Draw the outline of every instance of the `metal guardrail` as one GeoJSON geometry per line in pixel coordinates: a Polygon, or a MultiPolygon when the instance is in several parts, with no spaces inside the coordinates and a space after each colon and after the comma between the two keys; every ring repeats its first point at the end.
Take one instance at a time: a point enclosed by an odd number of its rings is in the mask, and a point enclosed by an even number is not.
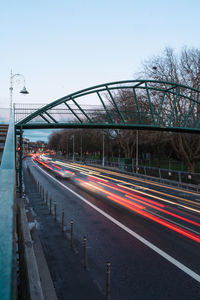
{"type": "MultiPolygon", "coordinates": [[[[167,185],[176,186],[180,188],[187,189],[195,191],[200,192],[200,173],[192,173],[167,169],[156,168],[139,165],[138,172],[136,172],[136,167],[132,164],[126,164],[123,162],[104,161],[104,167],[119,169],[120,171],[125,172],[144,179],[160,182],[167,185]]],[[[102,160],[90,159],[86,159],[85,158],[83,162],[79,157],[76,157],[76,162],[80,162],[93,165],[102,165],[102,160]]],[[[72,156],[67,159],[72,160],[72,156]]]]}
{"type": "Polygon", "coordinates": [[[2,162],[0,168],[0,268],[1,272],[0,281],[0,300],[10,300],[14,298],[14,292],[15,288],[14,284],[15,256],[15,240],[14,235],[15,229],[14,210],[15,188],[15,140],[14,113],[12,113],[9,124],[9,128],[2,158],[2,162]]]}

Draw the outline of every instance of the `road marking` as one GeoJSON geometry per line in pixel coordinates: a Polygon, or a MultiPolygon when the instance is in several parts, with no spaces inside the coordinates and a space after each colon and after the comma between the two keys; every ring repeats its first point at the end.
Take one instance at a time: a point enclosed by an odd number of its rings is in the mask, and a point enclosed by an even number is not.
{"type": "Polygon", "coordinates": [[[199,235],[200,233],[200,232],[198,232],[181,224],[171,220],[172,219],[169,219],[163,216],[158,213],[150,211],[151,210],[146,209],[148,212],[165,220],[169,222],[185,229],[192,232],[197,235],[199,235]]]}
{"type": "Polygon", "coordinates": [[[168,261],[184,272],[191,277],[197,281],[200,282],[200,275],[196,273],[165,252],[144,238],[132,230],[127,227],[123,224],[93,204],[91,203],[83,197],[78,194],[56,179],[45,171],[34,162],[33,163],[44,173],[63,187],[67,190],[69,191],[84,202],[108,219],[116,225],[131,235],[161,256],[168,261]]]}

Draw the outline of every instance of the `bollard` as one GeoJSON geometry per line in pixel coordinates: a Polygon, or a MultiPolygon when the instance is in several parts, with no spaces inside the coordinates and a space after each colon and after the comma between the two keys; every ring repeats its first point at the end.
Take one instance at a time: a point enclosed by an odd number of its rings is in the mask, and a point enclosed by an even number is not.
{"type": "Polygon", "coordinates": [[[111,266],[110,262],[107,262],[107,266],[106,277],[106,300],[110,300],[110,266],[111,266]]]}
{"type": "Polygon", "coordinates": [[[62,211],[62,232],[64,232],[64,211],[62,211]]]}
{"type": "Polygon", "coordinates": [[[46,206],[48,202],[48,191],[46,191],[46,206]]]}
{"type": "Polygon", "coordinates": [[[73,226],[74,222],[71,220],[70,224],[71,226],[70,231],[71,235],[70,242],[71,248],[73,248],[73,226]]]}
{"type": "Polygon", "coordinates": [[[54,216],[55,222],[57,220],[56,211],[56,201],[54,204],[54,216]]]}
{"type": "Polygon", "coordinates": [[[50,215],[52,215],[52,198],[50,198],[50,215]]]}
{"type": "Polygon", "coordinates": [[[65,225],[65,229],[66,239],[68,239],[67,230],[67,225],[65,225]]]}
{"type": "Polygon", "coordinates": [[[84,268],[86,271],[87,267],[87,241],[86,237],[83,237],[83,248],[84,262],[84,268]]]}

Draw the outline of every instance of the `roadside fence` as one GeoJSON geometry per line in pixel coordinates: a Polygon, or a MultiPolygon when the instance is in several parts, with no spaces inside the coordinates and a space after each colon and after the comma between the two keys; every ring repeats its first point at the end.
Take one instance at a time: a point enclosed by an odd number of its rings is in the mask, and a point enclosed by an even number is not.
{"type": "MultiPolygon", "coordinates": [[[[200,173],[192,173],[174,170],[172,169],[166,169],[151,167],[140,165],[136,168],[134,163],[129,164],[125,164],[124,162],[119,160],[118,162],[110,161],[104,161],[104,168],[112,168],[127,173],[132,174],[135,176],[149,180],[156,181],[169,185],[176,186],[180,188],[187,189],[194,191],[200,192],[200,173]]],[[[97,165],[102,166],[102,161],[93,159],[86,159],[83,161],[76,159],[76,162],[91,165],[97,165]]],[[[63,156],[58,158],[63,159],[63,156]]]]}

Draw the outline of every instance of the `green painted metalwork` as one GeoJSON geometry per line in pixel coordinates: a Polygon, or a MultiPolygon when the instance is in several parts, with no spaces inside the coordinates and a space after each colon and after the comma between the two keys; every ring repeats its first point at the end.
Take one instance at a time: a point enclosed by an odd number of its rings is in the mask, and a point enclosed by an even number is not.
{"type": "Polygon", "coordinates": [[[196,125],[196,128],[195,129],[199,131],[199,129],[198,129],[200,125],[200,117],[199,120],[196,125]]]}
{"type": "Polygon", "coordinates": [[[163,104],[165,97],[166,93],[163,93],[163,96],[161,101],[159,110],[157,119],[156,124],[156,126],[159,122],[160,116],[162,110],[163,104]]]}
{"type": "Polygon", "coordinates": [[[145,86],[146,90],[149,103],[151,114],[153,121],[154,125],[155,124],[155,120],[154,113],[152,105],[151,97],[150,96],[148,87],[147,82],[145,82],[145,86]]]}
{"type": "Polygon", "coordinates": [[[178,85],[176,84],[171,87],[165,90],[167,92],[173,89],[177,88],[178,85]]]}
{"type": "Polygon", "coordinates": [[[15,280],[14,279],[15,257],[14,253],[15,249],[15,240],[14,236],[15,230],[14,210],[15,188],[15,137],[14,116],[13,112],[10,119],[8,131],[1,164],[0,171],[0,233],[0,268],[1,272],[0,281],[0,299],[9,300],[14,299],[14,291],[15,287],[14,284],[15,280]]]}
{"type": "Polygon", "coordinates": [[[71,99],[80,110],[85,116],[89,121],[90,122],[92,123],[92,120],[91,119],[87,114],[75,100],[72,96],[71,99]]]}
{"type": "MultiPolygon", "coordinates": [[[[50,123],[50,121],[42,114],[40,114],[41,118],[43,119],[48,123],[50,123]]],[[[45,111],[45,113],[46,113],[46,112],[45,111]]]]}
{"type": "Polygon", "coordinates": [[[194,102],[193,102],[187,115],[186,116],[182,125],[184,127],[188,120],[191,114],[194,109],[194,107],[196,103],[194,102]]]}
{"type": "Polygon", "coordinates": [[[80,122],[81,124],[82,122],[82,121],[74,111],[75,110],[71,109],[71,108],[65,101],[64,103],[67,107],[73,114],[80,122]]]}
{"type": "Polygon", "coordinates": [[[133,93],[136,104],[138,116],[139,118],[139,122],[141,125],[142,121],[140,111],[140,110],[137,97],[136,92],[134,87],[133,89],[133,93]]]}
{"type": "MultiPolygon", "coordinates": [[[[75,128],[80,128],[85,129],[83,128],[106,129],[133,129],[137,128],[139,130],[145,130],[166,131],[175,132],[196,133],[196,134],[200,133],[200,130],[197,126],[197,128],[184,128],[180,130],[180,128],[175,126],[167,127],[155,125],[150,127],[147,123],[147,125],[143,124],[142,125],[134,124],[127,124],[124,126],[123,124],[119,125],[118,123],[114,124],[108,123],[109,124],[93,123],[90,124],[86,123],[67,123],[49,124],[39,123],[37,124],[30,124],[24,125],[24,129],[54,129],[75,128]]],[[[200,119],[199,122],[198,126],[200,126],[200,119]]]]}
{"type": "Polygon", "coordinates": [[[169,127],[171,124],[172,120],[174,116],[174,113],[178,99],[180,92],[180,86],[177,86],[177,89],[175,99],[173,105],[172,111],[169,122],[169,127]]]}
{"type": "Polygon", "coordinates": [[[107,83],[95,86],[73,93],[54,101],[31,114],[16,123],[16,129],[22,125],[24,129],[39,128],[112,128],[137,129],[194,132],[200,132],[200,122],[196,107],[200,104],[200,91],[194,88],[179,84],[170,82],[150,80],[130,80],[107,83]],[[124,101],[120,96],[125,92],[135,101],[136,106],[133,105],[129,107],[124,101]],[[44,116],[45,112],[53,122],[49,122],[44,116]],[[185,107],[181,113],[177,105],[185,107]],[[56,118],[55,114],[59,114],[59,118],[56,118]]]}
{"type": "Polygon", "coordinates": [[[112,118],[109,112],[109,110],[107,110],[106,106],[99,92],[97,92],[97,94],[106,112],[112,124],[113,122],[112,118]]]}
{"type": "Polygon", "coordinates": [[[56,118],[54,118],[46,111],[45,113],[53,122],[58,123],[55,119],[56,118]]]}
{"type": "Polygon", "coordinates": [[[114,105],[123,123],[125,124],[125,121],[123,116],[121,112],[120,111],[120,110],[113,96],[112,95],[112,94],[106,85],[106,88],[109,94],[110,98],[111,98],[114,105]]]}

